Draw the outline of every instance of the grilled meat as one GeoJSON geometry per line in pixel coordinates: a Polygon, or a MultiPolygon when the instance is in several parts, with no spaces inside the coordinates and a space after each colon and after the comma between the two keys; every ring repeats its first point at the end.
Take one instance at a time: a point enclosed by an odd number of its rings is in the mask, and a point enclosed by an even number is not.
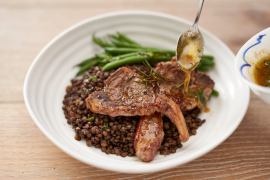
{"type": "Polygon", "coordinates": [[[126,67],[122,67],[115,71],[105,82],[105,86],[103,90],[94,92],[90,94],[86,101],[87,106],[92,112],[109,115],[110,116],[148,116],[158,112],[167,116],[176,126],[179,132],[180,139],[184,142],[188,140],[189,136],[188,130],[185,121],[184,117],[178,105],[170,98],[155,87],[144,84],[140,79],[140,75],[133,70],[126,67]]]}
{"type": "Polygon", "coordinates": [[[190,95],[183,94],[182,87],[184,81],[185,75],[179,68],[174,58],[170,62],[159,62],[155,68],[155,72],[162,77],[162,81],[151,85],[143,83],[141,76],[138,70],[131,67],[124,67],[120,68],[110,75],[110,76],[105,82],[105,87],[103,90],[92,93],[86,100],[87,107],[93,112],[113,116],[142,116],[137,127],[134,143],[134,146],[137,157],[146,162],[153,160],[163,140],[164,135],[163,128],[162,115],[166,115],[176,126],[180,135],[180,140],[183,142],[189,139],[189,135],[182,112],[188,112],[196,108],[201,108],[201,103],[198,99],[198,93],[207,101],[211,94],[215,83],[205,74],[196,71],[192,73],[189,89],[190,95]]]}
{"type": "Polygon", "coordinates": [[[143,161],[148,162],[153,160],[156,154],[159,149],[164,137],[163,126],[163,122],[162,117],[160,113],[154,113],[153,115],[147,116],[143,116],[141,117],[137,127],[136,134],[134,141],[134,146],[136,154],[137,157],[143,161]]]}
{"type": "Polygon", "coordinates": [[[198,99],[198,94],[202,95],[205,101],[206,101],[210,98],[212,91],[214,87],[214,82],[210,77],[203,73],[196,71],[194,71],[191,75],[191,81],[189,87],[189,89],[190,95],[184,95],[182,91],[183,81],[184,83],[185,76],[184,72],[180,70],[175,59],[170,60],[172,61],[158,63],[155,69],[155,70],[158,74],[166,80],[161,83],[160,82],[159,88],[162,93],[165,94],[172,99],[178,104],[179,104],[180,108],[183,112],[189,111],[196,108],[197,107],[201,108],[198,99]]]}

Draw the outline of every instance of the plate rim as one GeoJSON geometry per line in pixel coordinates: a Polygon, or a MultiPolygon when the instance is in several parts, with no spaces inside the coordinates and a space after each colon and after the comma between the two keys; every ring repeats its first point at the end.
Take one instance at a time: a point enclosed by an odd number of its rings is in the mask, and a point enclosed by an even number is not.
{"type": "MultiPolygon", "coordinates": [[[[35,58],[28,69],[24,80],[23,89],[23,95],[25,104],[31,118],[45,136],[54,144],[60,149],[67,154],[72,157],[86,164],[103,169],[111,171],[134,174],[137,173],[150,173],[167,170],[177,166],[181,164],[182,165],[194,160],[206,154],[221,144],[235,131],[242,121],[247,111],[249,105],[250,97],[250,91],[247,85],[242,85],[246,90],[245,92],[247,97],[244,106],[238,116],[239,116],[238,122],[224,135],[220,138],[221,140],[213,144],[205,150],[203,149],[191,158],[181,162],[182,163],[173,163],[169,164],[165,167],[162,166],[154,168],[137,169],[133,168],[124,169],[122,170],[118,168],[110,165],[104,165],[104,163],[96,163],[90,162],[78,156],[70,150],[61,145],[61,143],[56,139],[39,123],[38,119],[32,109],[29,101],[27,95],[29,81],[30,75],[36,64],[40,59],[41,56],[46,52],[49,47],[68,33],[73,30],[79,27],[92,21],[98,20],[111,17],[127,15],[144,15],[153,16],[175,20],[181,23],[191,24],[191,22],[179,17],[174,16],[166,13],[150,11],[140,10],[127,10],[125,11],[114,11],[112,12],[99,14],[89,18],[87,18],[67,28],[61,32],[57,35],[45,45],[35,58]]],[[[214,35],[203,28],[199,28],[208,36],[216,41],[228,52],[235,58],[234,54],[225,43],[218,38],[214,35]]]]}

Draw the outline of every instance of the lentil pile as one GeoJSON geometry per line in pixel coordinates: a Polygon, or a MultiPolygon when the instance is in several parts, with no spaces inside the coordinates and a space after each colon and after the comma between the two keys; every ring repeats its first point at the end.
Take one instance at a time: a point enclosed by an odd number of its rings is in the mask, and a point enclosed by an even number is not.
{"type": "MultiPolygon", "coordinates": [[[[136,131],[136,127],[139,117],[112,117],[104,115],[92,113],[86,107],[85,100],[89,94],[97,90],[101,90],[104,86],[104,80],[111,74],[108,72],[104,72],[98,67],[94,67],[82,75],[71,80],[71,85],[67,86],[66,90],[66,94],[63,101],[63,110],[68,124],[70,124],[75,131],[75,140],[85,140],[88,147],[89,146],[99,148],[104,152],[108,154],[115,154],[123,157],[130,156],[135,156],[135,150],[134,152],[133,142],[136,131]]],[[[168,118],[164,117],[164,130],[165,136],[159,151],[164,155],[175,153],[177,149],[182,146],[180,141],[178,132],[174,124],[170,122],[168,118]]],[[[191,112],[186,113],[185,117],[188,128],[191,135],[195,135],[198,128],[205,122],[197,117],[200,112],[200,109],[196,109],[191,112]]]]}

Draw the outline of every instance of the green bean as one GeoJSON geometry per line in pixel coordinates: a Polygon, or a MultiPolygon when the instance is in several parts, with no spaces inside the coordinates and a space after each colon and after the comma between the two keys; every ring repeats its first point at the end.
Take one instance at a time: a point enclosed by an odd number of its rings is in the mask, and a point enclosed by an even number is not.
{"type": "Polygon", "coordinates": [[[211,55],[204,55],[201,57],[205,59],[209,59],[213,60],[215,58],[211,55]]]}
{"type": "Polygon", "coordinates": [[[116,35],[118,39],[124,42],[126,42],[130,44],[136,45],[137,47],[141,47],[141,45],[135,41],[129,38],[129,37],[122,33],[118,32],[117,31],[116,35]]]}
{"type": "Polygon", "coordinates": [[[128,53],[116,56],[112,57],[110,60],[110,62],[122,59],[128,57],[129,57],[140,54],[140,52],[131,52],[133,53],[128,53]]]}
{"type": "Polygon", "coordinates": [[[123,54],[127,53],[136,52],[140,51],[142,49],[132,48],[118,48],[112,47],[108,47],[103,49],[108,53],[113,54],[111,55],[119,54],[123,54]]]}
{"type": "Polygon", "coordinates": [[[81,75],[89,69],[97,64],[98,64],[99,60],[97,59],[95,59],[90,61],[86,64],[83,65],[85,66],[81,66],[77,74],[76,75],[76,76],[80,76],[81,75]]]}
{"type": "Polygon", "coordinates": [[[114,45],[105,40],[101,38],[96,37],[94,34],[92,37],[92,41],[99,46],[103,48],[108,47],[113,47],[114,45]]]}
{"type": "Polygon", "coordinates": [[[113,57],[109,54],[105,52],[98,54],[95,56],[100,59],[110,58],[113,57]]]}
{"type": "Polygon", "coordinates": [[[109,63],[102,67],[104,68],[101,68],[105,71],[109,71],[109,70],[117,68],[121,66],[131,64],[135,64],[144,62],[144,61],[149,59],[152,56],[150,55],[143,54],[139,54],[137,55],[133,55],[135,56],[128,57],[115,61],[113,61],[109,63]]]}
{"type": "Polygon", "coordinates": [[[209,71],[210,69],[214,67],[215,63],[214,62],[214,57],[209,55],[203,55],[199,64],[197,68],[196,69],[203,72],[209,71]]]}
{"type": "Polygon", "coordinates": [[[98,60],[97,61],[105,58],[112,57],[108,54],[103,52],[103,53],[96,54],[94,57],[91,57],[84,60],[80,63],[75,66],[80,67],[82,67],[89,63],[90,63],[94,60],[98,60]]]}
{"type": "Polygon", "coordinates": [[[168,53],[172,55],[175,55],[175,52],[173,51],[168,50],[164,49],[154,48],[143,48],[145,47],[137,48],[126,48],[122,47],[124,48],[114,47],[107,47],[103,49],[108,53],[113,55],[118,54],[122,54],[134,52],[149,52],[164,53],[168,53]]]}
{"type": "Polygon", "coordinates": [[[114,46],[119,47],[141,47],[140,45],[135,42],[128,40],[122,37],[120,36],[122,35],[114,34],[109,36],[111,38],[111,42],[114,46]]]}
{"type": "Polygon", "coordinates": [[[112,41],[111,41],[114,46],[117,47],[121,47],[119,48],[123,47],[126,48],[124,47],[131,48],[138,48],[139,46],[132,44],[130,44],[126,42],[122,42],[118,40],[113,39],[112,41]]]}
{"type": "Polygon", "coordinates": [[[156,56],[156,54],[151,52],[140,52],[136,53],[131,53],[119,56],[117,56],[118,58],[117,60],[116,57],[112,58],[113,59],[110,63],[106,64],[103,68],[104,71],[106,71],[117,68],[121,66],[130,64],[143,63],[147,60],[150,64],[154,64],[161,61],[165,61],[170,60],[172,56],[169,54],[167,54],[156,56]]]}
{"type": "Polygon", "coordinates": [[[80,63],[74,66],[81,67],[82,67],[91,62],[92,60],[96,60],[96,57],[92,57],[88,58],[84,60],[80,63]]]}

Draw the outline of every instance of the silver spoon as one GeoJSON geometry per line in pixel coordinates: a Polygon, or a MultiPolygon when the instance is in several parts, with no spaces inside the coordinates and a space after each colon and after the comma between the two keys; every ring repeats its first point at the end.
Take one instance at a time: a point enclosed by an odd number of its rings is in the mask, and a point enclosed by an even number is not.
{"type": "Polygon", "coordinates": [[[202,35],[199,30],[198,23],[202,10],[204,2],[204,0],[201,0],[199,8],[193,25],[185,32],[180,35],[178,42],[176,52],[177,61],[182,69],[182,70],[187,71],[191,71],[195,69],[199,63],[201,59],[202,53],[203,55],[204,45],[204,41],[202,35]]]}

